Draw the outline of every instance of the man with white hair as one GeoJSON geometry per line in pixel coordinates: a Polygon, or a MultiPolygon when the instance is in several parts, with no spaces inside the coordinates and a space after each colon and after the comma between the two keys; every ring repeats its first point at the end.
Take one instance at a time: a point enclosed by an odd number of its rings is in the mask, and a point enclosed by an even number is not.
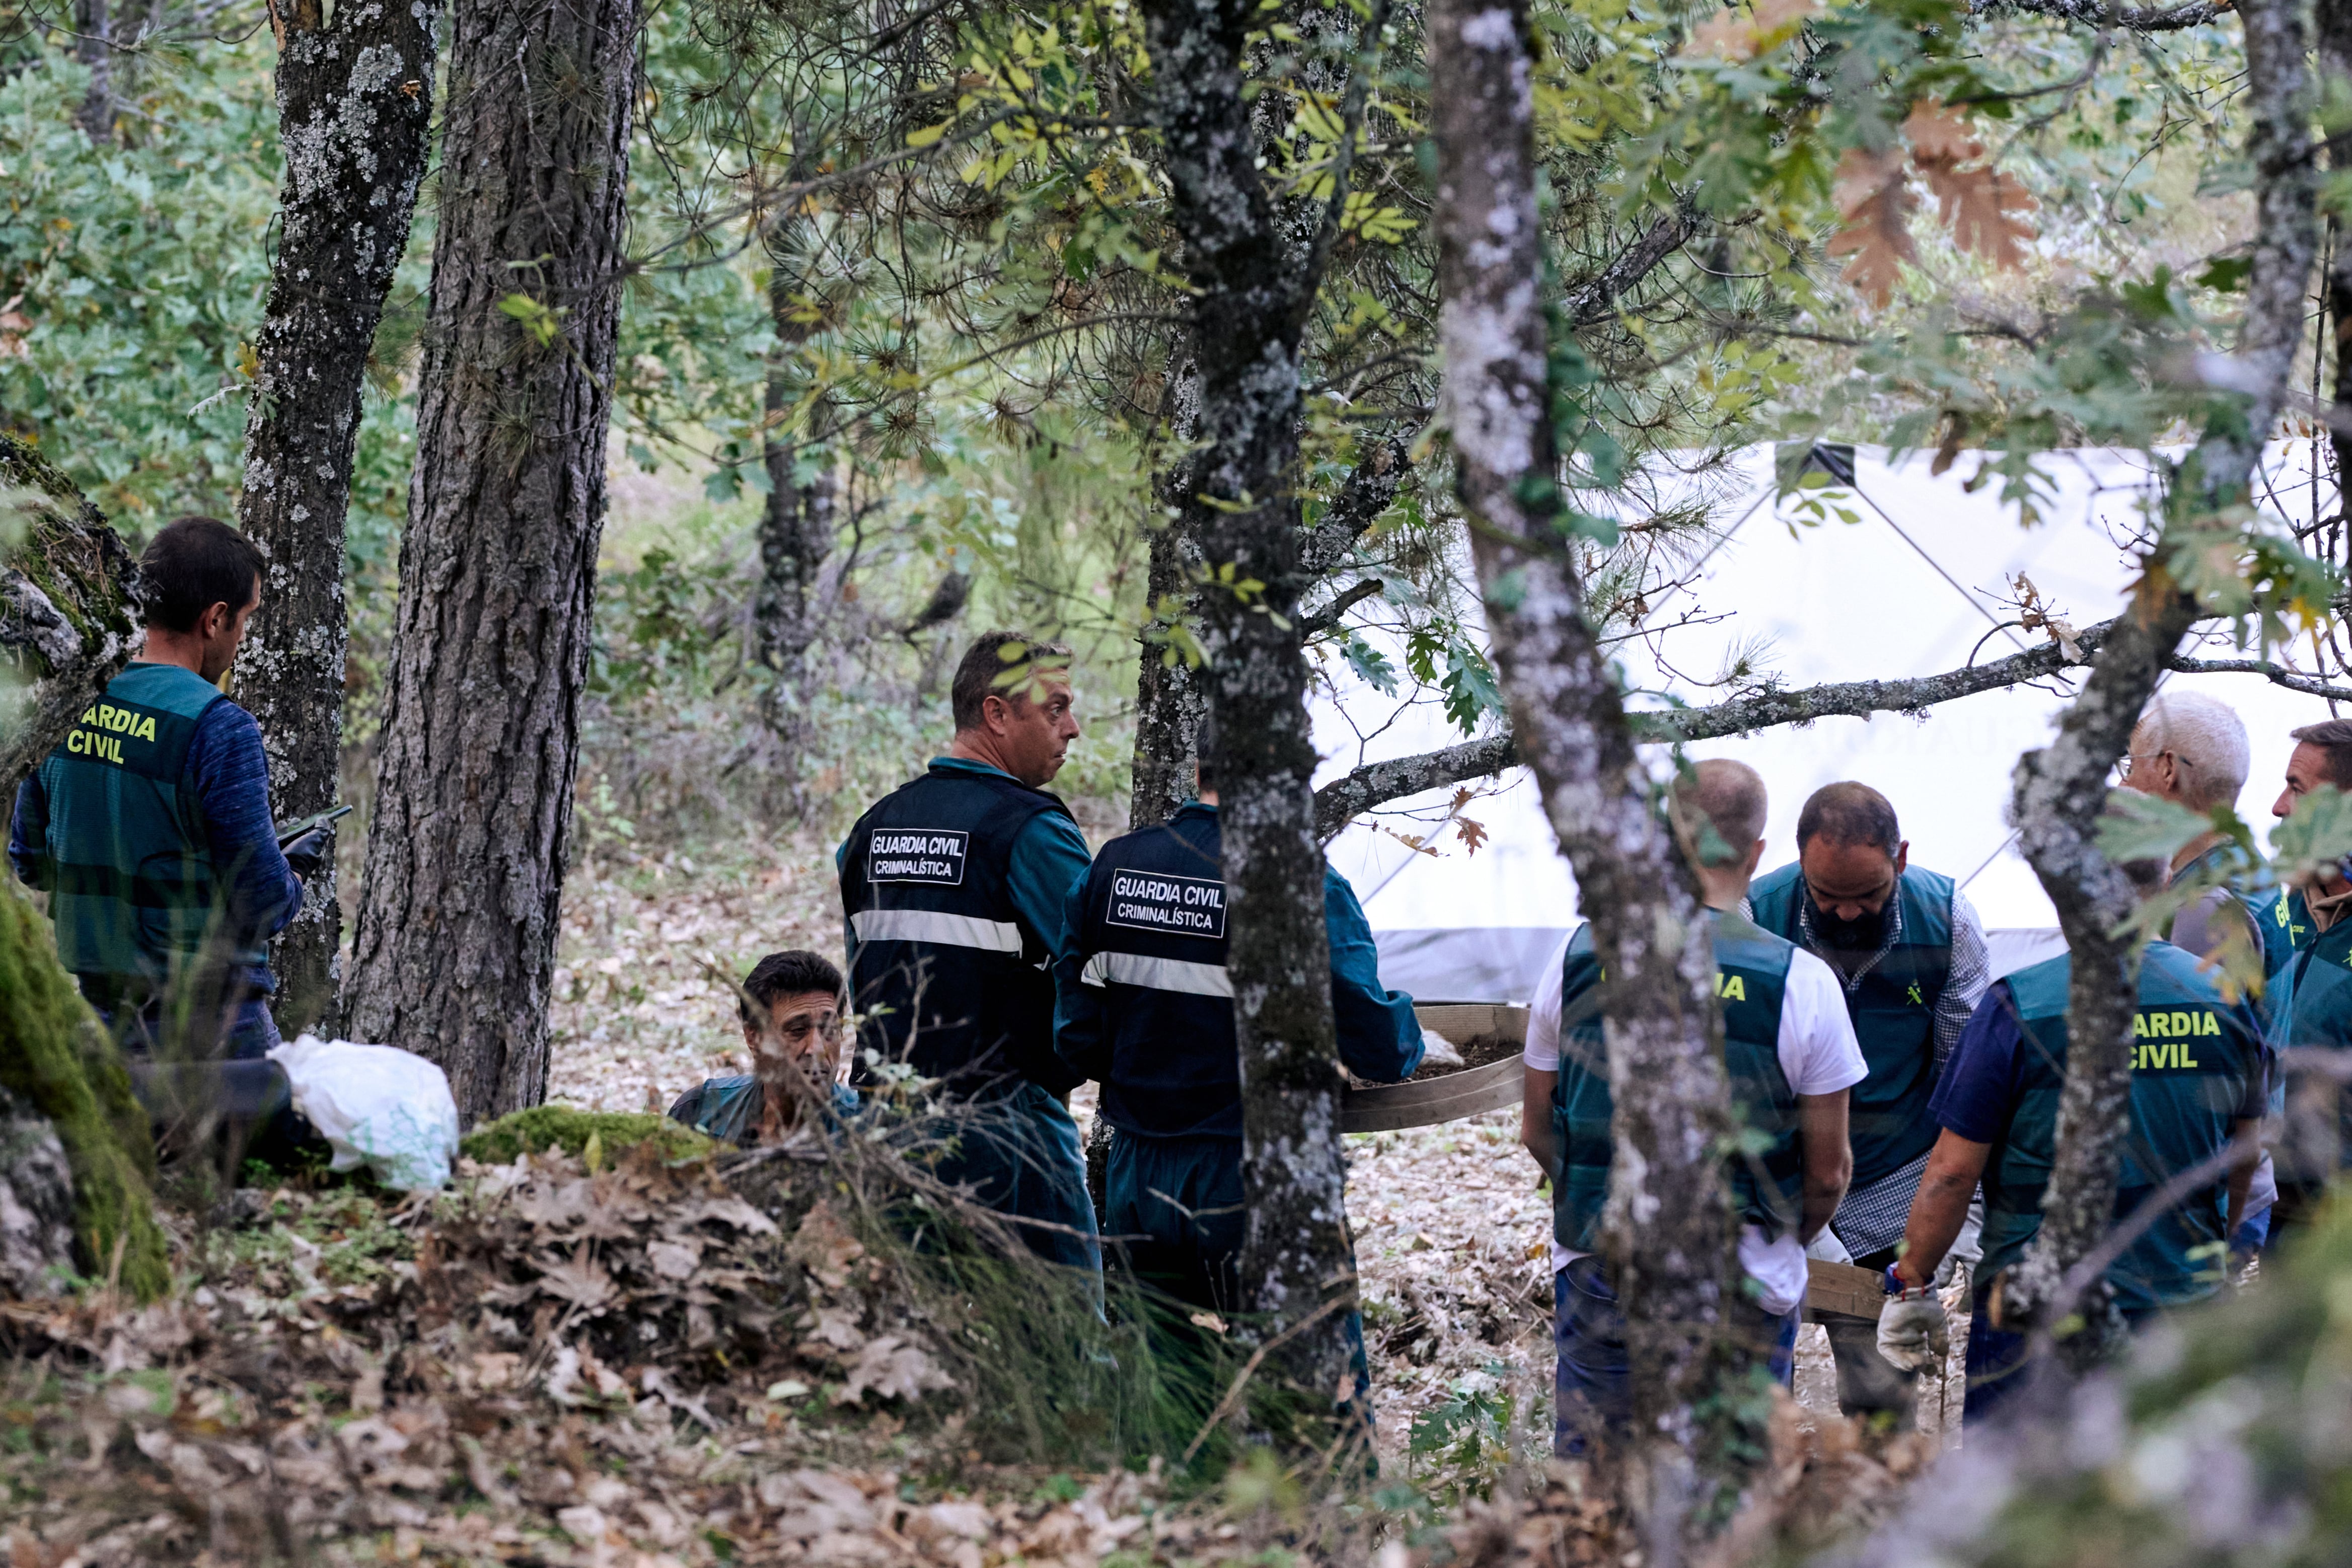
{"type": "MultiPolygon", "coordinates": [[[[2162,693],[2150,700],[2135,729],[2121,768],[2125,786],[2203,814],[2234,805],[2250,772],[2250,749],[2245,727],[2234,710],[2215,698],[2193,692],[2162,693]]],[[[2217,829],[2210,829],[2178,850],[2169,865],[2173,883],[2213,883],[2215,894],[2179,912],[2166,938],[2203,959],[2220,951],[2232,925],[2242,929],[2262,958],[2265,975],[2276,975],[2294,957],[2293,924],[2286,903],[2259,859],[2217,829]]]]}
{"type": "MultiPolygon", "coordinates": [[[[2195,902],[2178,911],[2164,932],[2165,939],[2201,962],[2214,963],[2233,936],[2261,959],[2266,977],[2279,981],[2294,956],[2298,905],[2269,875],[2261,860],[2214,828],[2203,832],[2176,852],[2169,865],[2171,885],[2211,884],[2195,902]]],[[[2149,701],[2134,730],[2121,769],[2125,786],[2202,813],[2234,805],[2251,769],[2247,731],[2235,711],[2213,697],[2192,692],[2161,693],[2149,701]]],[[[2242,1212],[2231,1214],[2229,1229],[2234,1259],[2242,1262],[2266,1243],[2279,1189],[2273,1156],[2264,1151],[2242,1212]]],[[[2256,1014],[2267,1023],[2269,998],[2255,998],[2256,1014]]]]}

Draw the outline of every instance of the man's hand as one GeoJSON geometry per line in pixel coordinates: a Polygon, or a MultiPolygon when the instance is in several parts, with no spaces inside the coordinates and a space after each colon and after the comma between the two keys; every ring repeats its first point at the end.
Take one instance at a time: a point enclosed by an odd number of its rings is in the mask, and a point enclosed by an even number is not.
{"type": "Polygon", "coordinates": [[[1916,1373],[1942,1367],[1949,1349],[1948,1321],[1941,1301],[1932,1286],[1914,1289],[1890,1268],[1886,1277],[1902,1290],[1884,1306],[1878,1323],[1877,1344],[1883,1358],[1899,1370],[1916,1373]]]}
{"type": "Polygon", "coordinates": [[[331,854],[333,833],[332,826],[321,825],[302,834],[285,846],[283,852],[289,868],[298,878],[307,883],[318,873],[331,854]]]}

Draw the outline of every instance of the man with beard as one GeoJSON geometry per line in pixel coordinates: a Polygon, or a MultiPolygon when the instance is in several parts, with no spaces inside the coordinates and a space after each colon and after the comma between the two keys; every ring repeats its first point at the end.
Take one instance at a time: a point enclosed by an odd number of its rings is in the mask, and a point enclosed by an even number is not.
{"type": "MultiPolygon", "coordinates": [[[[1755,923],[1825,960],[1838,977],[1870,1075],[1851,1091],[1852,1182],[1830,1228],[1857,1265],[1879,1271],[1895,1260],[1911,1204],[1938,1130],[1927,1105],[1942,1066],[1990,983],[1987,948],[1979,915],[1950,878],[1910,865],[1895,809],[1882,793],[1858,781],[1825,785],[1805,802],[1797,825],[1798,861],[1758,879],[1748,895],[1755,923]]],[[[1886,1413],[1899,1429],[1913,1422],[1913,1375],[1898,1371],[1878,1353],[1874,1325],[1865,1319],[1823,1314],[1836,1364],[1841,1406],[1851,1415],[1886,1413]]]]}

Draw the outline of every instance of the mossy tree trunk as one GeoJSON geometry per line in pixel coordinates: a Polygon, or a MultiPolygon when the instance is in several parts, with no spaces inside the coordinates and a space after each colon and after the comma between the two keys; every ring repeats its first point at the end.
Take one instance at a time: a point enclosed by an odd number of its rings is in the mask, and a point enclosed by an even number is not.
{"type": "MultiPolygon", "coordinates": [[[[168,1261],[152,1207],[152,1145],[120,1062],[58,957],[47,925],[6,873],[0,884],[0,1156],[1,1214],[0,1282],[19,1292],[40,1291],[43,1260],[68,1235],[72,1251],[46,1260],[116,1281],[143,1301],[168,1285],[168,1261]],[[59,1151],[70,1174],[70,1197],[59,1189],[56,1158],[59,1151]]],[[[120,538],[65,475],[15,438],[0,434],[0,804],[12,808],[16,788],[130,656],[136,643],[135,567],[120,538]]]]}
{"type": "Polygon", "coordinates": [[[0,433],[0,793],[11,804],[17,784],[63,737],[79,712],[128,661],[140,637],[134,606],[136,567],[120,538],[64,474],[17,438],[0,433]]]}

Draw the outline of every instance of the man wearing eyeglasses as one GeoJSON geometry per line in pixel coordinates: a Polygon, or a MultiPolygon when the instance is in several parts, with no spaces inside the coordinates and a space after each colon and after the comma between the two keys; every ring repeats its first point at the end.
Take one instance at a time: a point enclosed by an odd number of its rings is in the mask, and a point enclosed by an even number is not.
{"type": "MultiPolygon", "coordinates": [[[[2212,697],[2195,693],[2164,693],[2150,700],[2135,729],[2120,770],[2125,787],[2204,814],[2234,806],[2250,772],[2250,747],[2244,726],[2234,711],[2212,697]]],[[[2276,884],[2261,858],[2216,828],[2199,834],[2173,855],[2169,869],[2173,887],[2203,883],[2226,892],[2226,898],[2204,897],[2178,913],[2166,938],[2203,959],[2216,956],[2233,934],[2242,934],[2262,959],[2265,975],[2276,975],[2294,956],[2296,928],[2308,925],[2289,891],[2276,884]]]]}
{"type": "MultiPolygon", "coordinates": [[[[1755,924],[1825,960],[1839,980],[1870,1075],[1851,1091],[1852,1183],[1829,1228],[1857,1265],[1878,1270],[1892,1261],[1937,1130],[1928,1104],[1939,1071],[1990,985],[1989,956],[1979,917],[1951,878],[1910,864],[1895,811],[1885,796],[1864,783],[1846,781],[1824,786],[1805,801],[1797,824],[1798,861],[1757,880],[1748,897],[1755,924]]],[[[1914,1378],[1882,1357],[1870,1319],[1822,1313],[1835,1359],[1841,1406],[1851,1415],[1885,1415],[1899,1430],[1914,1423],[1914,1378]]]]}

